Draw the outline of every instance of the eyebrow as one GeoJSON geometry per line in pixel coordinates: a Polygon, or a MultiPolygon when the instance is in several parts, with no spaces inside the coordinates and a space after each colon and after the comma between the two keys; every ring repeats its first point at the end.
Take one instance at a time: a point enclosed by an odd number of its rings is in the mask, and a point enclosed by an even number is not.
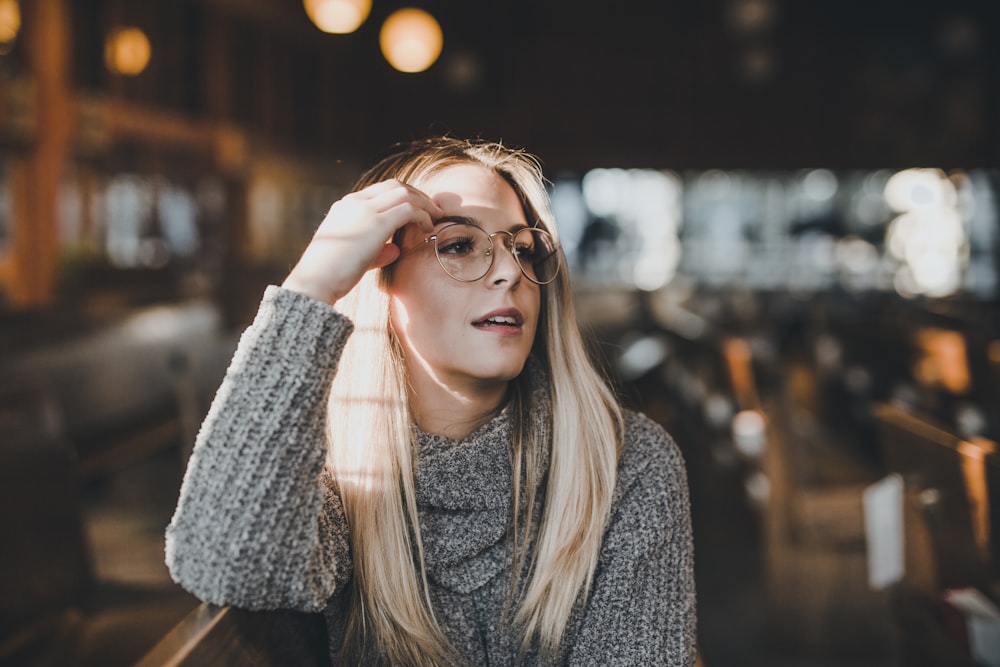
{"type": "MultiPolygon", "coordinates": [[[[474,218],[466,216],[448,215],[440,218],[432,223],[435,228],[441,225],[452,223],[465,224],[483,228],[482,224],[474,218]]],[[[516,223],[507,229],[507,232],[532,227],[526,223],[516,223]]]]}
{"type": "Polygon", "coordinates": [[[468,224],[478,226],[482,226],[474,218],[463,216],[456,216],[453,215],[449,216],[443,216],[432,223],[436,227],[444,224],[453,223],[468,224]]]}

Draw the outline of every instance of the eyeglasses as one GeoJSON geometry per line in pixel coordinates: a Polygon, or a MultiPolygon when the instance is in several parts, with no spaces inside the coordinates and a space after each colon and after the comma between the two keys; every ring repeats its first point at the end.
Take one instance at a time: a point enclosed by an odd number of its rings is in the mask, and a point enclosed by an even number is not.
{"type": "Polygon", "coordinates": [[[558,248],[554,238],[544,230],[528,226],[511,233],[505,230],[489,233],[474,224],[465,222],[453,222],[443,226],[435,234],[424,239],[424,244],[433,243],[437,259],[448,275],[461,282],[474,282],[484,277],[493,265],[495,254],[494,238],[501,235],[506,237],[504,245],[511,253],[524,276],[535,284],[544,285],[552,282],[558,273],[560,266],[558,248]]]}

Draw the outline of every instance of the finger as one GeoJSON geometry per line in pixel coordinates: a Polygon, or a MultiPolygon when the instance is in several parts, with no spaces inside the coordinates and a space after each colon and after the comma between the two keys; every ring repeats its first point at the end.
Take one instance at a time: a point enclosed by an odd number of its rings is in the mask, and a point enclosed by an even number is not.
{"type": "Polygon", "coordinates": [[[408,199],[382,212],[380,216],[390,231],[389,237],[409,224],[414,224],[422,233],[432,233],[434,224],[432,213],[415,201],[408,199]]]}
{"type": "Polygon", "coordinates": [[[423,231],[431,232],[433,229],[433,222],[445,214],[443,209],[428,195],[421,190],[415,187],[407,185],[407,188],[420,204],[420,205],[430,216],[430,223],[426,227],[422,227],[423,231]]]}
{"type": "Polygon", "coordinates": [[[432,219],[436,219],[444,214],[443,210],[424,192],[410,185],[396,182],[398,186],[379,191],[371,198],[370,203],[380,213],[405,203],[410,203],[419,208],[425,210],[432,219]]]}
{"type": "Polygon", "coordinates": [[[434,201],[422,193],[420,193],[428,204],[425,209],[429,217],[425,220],[421,220],[419,226],[421,231],[429,234],[434,232],[435,221],[439,219],[445,215],[444,210],[439,207],[434,201]]]}
{"type": "Polygon", "coordinates": [[[372,198],[389,191],[400,188],[407,188],[406,184],[394,178],[380,181],[347,195],[349,197],[372,198]]]}
{"type": "Polygon", "coordinates": [[[399,197],[416,196],[424,200],[430,205],[434,205],[427,195],[415,187],[396,178],[391,178],[386,180],[375,183],[355,192],[349,193],[343,198],[349,198],[367,200],[377,200],[388,195],[390,200],[394,197],[399,197]]]}

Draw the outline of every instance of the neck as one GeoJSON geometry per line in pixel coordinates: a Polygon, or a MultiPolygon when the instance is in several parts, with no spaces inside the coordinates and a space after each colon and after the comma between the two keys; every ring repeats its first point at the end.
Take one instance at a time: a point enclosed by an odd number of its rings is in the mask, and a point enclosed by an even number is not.
{"type": "Polygon", "coordinates": [[[409,380],[409,397],[411,409],[416,423],[423,431],[455,439],[460,439],[470,434],[491,419],[501,406],[506,396],[508,382],[502,381],[475,383],[466,383],[461,386],[455,386],[424,374],[411,372],[409,380]]]}

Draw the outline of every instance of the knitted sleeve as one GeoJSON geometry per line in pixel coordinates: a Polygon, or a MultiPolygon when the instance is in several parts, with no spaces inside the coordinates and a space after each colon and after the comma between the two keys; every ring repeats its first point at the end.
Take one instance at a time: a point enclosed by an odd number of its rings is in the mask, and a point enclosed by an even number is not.
{"type": "Polygon", "coordinates": [[[182,484],[178,504],[166,534],[166,561],[173,579],[202,600],[252,609],[287,608],[317,612],[347,580],[351,567],[348,536],[342,506],[324,471],[326,404],[340,353],[353,327],[349,320],[322,302],[274,286],[267,288],[254,322],[243,334],[235,354],[201,428],[182,484]]]}
{"type": "Polygon", "coordinates": [[[625,448],[619,468],[618,499],[603,544],[598,567],[579,631],[571,641],[565,664],[690,666],[695,664],[696,654],[695,642],[696,610],[689,500],[684,462],[676,445],[660,426],[642,415],[630,415],[625,448]]]}

